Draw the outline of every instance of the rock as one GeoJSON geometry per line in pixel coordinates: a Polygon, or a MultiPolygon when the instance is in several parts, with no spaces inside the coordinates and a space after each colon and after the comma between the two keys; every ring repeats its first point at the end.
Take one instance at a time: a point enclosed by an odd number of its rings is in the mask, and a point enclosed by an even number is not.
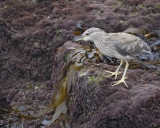
{"type": "Polygon", "coordinates": [[[102,77],[104,73],[103,69],[112,70],[112,68],[116,69],[116,67],[111,66],[104,64],[100,64],[100,67],[91,66],[87,66],[79,71],[77,77],[74,81],[72,87],[72,92],[70,109],[72,126],[77,128],[88,127],[107,127],[112,128],[143,127],[148,126],[146,127],[150,128],[158,126],[160,117],[158,116],[160,113],[159,109],[160,105],[159,101],[160,81],[158,81],[159,78],[155,75],[139,69],[129,69],[127,73],[128,78],[126,79],[129,88],[125,88],[123,84],[112,87],[112,82],[115,81],[114,78],[108,78],[102,77]],[[96,78],[96,77],[100,78],[90,81],[90,77],[96,78]],[[84,74],[83,76],[80,74],[84,74]]]}

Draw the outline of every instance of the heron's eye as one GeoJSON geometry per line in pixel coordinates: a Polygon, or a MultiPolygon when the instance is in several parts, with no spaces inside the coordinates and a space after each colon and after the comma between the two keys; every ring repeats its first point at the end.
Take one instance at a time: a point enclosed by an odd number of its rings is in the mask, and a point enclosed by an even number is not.
{"type": "Polygon", "coordinates": [[[86,35],[89,35],[89,33],[86,33],[86,35]]]}

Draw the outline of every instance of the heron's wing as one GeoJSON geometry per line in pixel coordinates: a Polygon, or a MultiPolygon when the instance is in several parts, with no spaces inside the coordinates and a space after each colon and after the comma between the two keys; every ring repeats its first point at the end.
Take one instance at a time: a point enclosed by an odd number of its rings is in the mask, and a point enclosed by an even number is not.
{"type": "Polygon", "coordinates": [[[139,38],[133,35],[128,34],[124,33],[116,33],[115,36],[115,38],[112,38],[114,46],[118,53],[119,52],[121,55],[126,56],[128,55],[133,56],[137,56],[141,54],[143,52],[150,51],[150,47],[143,41],[139,38]]]}

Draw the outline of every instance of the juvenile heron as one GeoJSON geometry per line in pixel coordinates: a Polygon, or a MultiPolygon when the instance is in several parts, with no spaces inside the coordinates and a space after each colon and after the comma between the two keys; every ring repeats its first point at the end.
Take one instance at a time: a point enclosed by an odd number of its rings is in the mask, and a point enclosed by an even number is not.
{"type": "Polygon", "coordinates": [[[126,74],[129,64],[128,61],[131,60],[135,60],[137,56],[139,56],[143,53],[151,53],[150,47],[142,40],[139,38],[133,35],[125,33],[107,33],[104,31],[98,28],[92,28],[88,29],[80,36],[74,39],[74,41],[84,40],[85,41],[93,41],[95,45],[99,50],[101,53],[105,55],[110,57],[114,57],[121,60],[119,65],[115,72],[107,71],[105,71],[111,74],[105,77],[108,77],[115,76],[115,80],[117,78],[118,74],[120,74],[119,70],[125,60],[126,66],[125,64],[125,69],[122,77],[120,80],[115,82],[113,86],[122,83],[124,83],[126,87],[128,87],[125,81],[126,77],[125,78],[126,74]]]}

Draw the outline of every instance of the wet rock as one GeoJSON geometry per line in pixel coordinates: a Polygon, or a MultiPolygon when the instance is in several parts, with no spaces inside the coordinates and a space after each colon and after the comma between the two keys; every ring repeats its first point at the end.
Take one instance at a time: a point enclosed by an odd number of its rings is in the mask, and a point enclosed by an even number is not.
{"type": "MultiPolygon", "coordinates": [[[[62,51],[68,46],[80,47],[80,45],[70,42],[74,37],[73,30],[75,30],[77,22],[82,21],[83,28],[98,27],[107,31],[108,32],[120,32],[132,27],[142,28],[151,31],[160,29],[159,18],[159,0],[144,0],[140,1],[134,0],[118,0],[120,1],[112,0],[87,0],[51,1],[49,0],[45,1],[41,0],[37,2],[17,0],[14,1],[10,0],[1,0],[0,5],[0,88],[0,94],[4,96],[7,100],[11,100],[11,104],[22,103],[27,103],[37,110],[44,107],[52,100],[53,92],[53,83],[55,85],[66,60],[64,56],[68,54],[69,50],[62,51]],[[61,52],[57,49],[61,46],[61,52]]],[[[80,71],[83,75],[78,74],[77,79],[74,79],[71,97],[73,101],[70,105],[70,109],[72,127],[78,128],[79,127],[109,127],[118,128],[143,127],[148,126],[148,128],[157,127],[160,117],[159,108],[159,77],[155,76],[151,71],[147,71],[140,69],[129,69],[127,73],[128,77],[127,81],[130,89],[126,89],[123,85],[112,87],[111,84],[114,80],[113,78],[103,78],[101,75],[103,69],[115,71],[116,67],[104,64],[100,64],[100,67],[96,67],[91,63],[84,63],[88,67],[80,71]]],[[[24,127],[36,127],[36,125],[42,121],[39,120],[32,121],[24,122],[24,127]]],[[[50,113],[51,118],[53,113],[50,113]]]]}
{"type": "Polygon", "coordinates": [[[160,89],[158,79],[156,75],[139,70],[129,69],[127,73],[128,74],[127,83],[129,85],[129,89],[125,88],[123,84],[122,85],[118,85],[114,87],[111,86],[114,79],[112,78],[104,78],[100,81],[92,81],[91,83],[87,77],[100,76],[103,74],[103,70],[100,68],[107,68],[107,70],[111,70],[112,66],[101,64],[99,68],[93,66],[84,68],[85,70],[82,69],[78,74],[77,80],[76,78],[73,83],[72,96],[73,96],[71,102],[73,103],[70,105],[71,119],[73,120],[72,125],[74,127],[104,127],[115,128],[134,127],[132,128],[139,127],[145,127],[146,125],[150,128],[158,126],[158,121],[155,115],[159,115],[159,111],[158,109],[160,105],[159,103],[155,105],[154,103],[160,101],[157,98],[159,94],[158,93],[160,89]],[[153,102],[147,108],[143,106],[145,105],[147,106],[148,102],[153,102]],[[80,76],[84,71],[88,72],[86,75],[80,76]],[[148,115],[146,113],[150,113],[151,108],[153,113],[148,115]],[[92,69],[92,73],[89,73],[91,71],[92,69]],[[144,113],[141,111],[146,111],[144,113]],[[96,70],[96,75],[95,73],[96,70]]]}

